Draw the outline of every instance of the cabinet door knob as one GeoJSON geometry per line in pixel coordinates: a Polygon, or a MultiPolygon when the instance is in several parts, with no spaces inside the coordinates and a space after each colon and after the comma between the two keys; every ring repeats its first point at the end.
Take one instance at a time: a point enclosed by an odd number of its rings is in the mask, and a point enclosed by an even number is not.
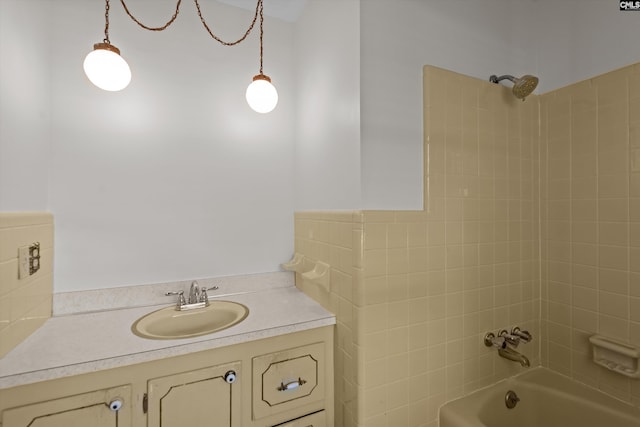
{"type": "Polygon", "coordinates": [[[235,382],[237,378],[237,375],[235,371],[231,370],[224,374],[224,379],[227,383],[231,384],[235,382]]]}
{"type": "Polygon", "coordinates": [[[110,410],[116,412],[117,412],[121,409],[123,405],[123,401],[119,398],[117,398],[109,403],[108,405],[110,410]]]}

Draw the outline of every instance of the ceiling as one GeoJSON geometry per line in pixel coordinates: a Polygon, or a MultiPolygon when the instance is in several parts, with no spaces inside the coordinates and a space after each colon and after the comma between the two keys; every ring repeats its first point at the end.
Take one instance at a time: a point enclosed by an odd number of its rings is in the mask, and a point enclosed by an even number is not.
{"type": "MultiPolygon", "coordinates": [[[[278,18],[290,22],[295,22],[300,16],[308,0],[264,0],[264,14],[268,16],[278,18]]],[[[255,11],[257,0],[217,0],[219,2],[234,6],[253,11],[255,11]]]]}

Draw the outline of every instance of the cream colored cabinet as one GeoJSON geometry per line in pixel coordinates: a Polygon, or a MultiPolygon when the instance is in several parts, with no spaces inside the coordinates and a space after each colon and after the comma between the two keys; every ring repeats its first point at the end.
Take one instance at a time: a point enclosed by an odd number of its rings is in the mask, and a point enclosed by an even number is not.
{"type": "Polygon", "coordinates": [[[268,427],[275,426],[298,427],[329,427],[333,425],[333,328],[329,326],[288,334],[131,365],[8,388],[0,389],[0,427],[210,427],[268,427]]]}
{"type": "Polygon", "coordinates": [[[131,427],[131,386],[123,386],[113,388],[85,393],[49,401],[30,404],[5,410],[2,414],[2,427],[85,427],[89,425],[93,427],[131,427]]]}
{"type": "Polygon", "coordinates": [[[241,427],[241,362],[235,362],[222,365],[158,378],[148,381],[148,393],[147,397],[148,427],[202,427],[206,426],[227,427],[241,427]]]}

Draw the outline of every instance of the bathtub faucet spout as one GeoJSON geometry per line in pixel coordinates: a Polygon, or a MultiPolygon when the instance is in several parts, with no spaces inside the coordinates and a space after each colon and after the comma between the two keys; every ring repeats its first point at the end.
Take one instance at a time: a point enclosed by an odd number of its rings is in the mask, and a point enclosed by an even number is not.
{"type": "Polygon", "coordinates": [[[524,355],[513,349],[509,347],[505,347],[500,349],[499,347],[498,352],[500,356],[509,360],[519,362],[522,367],[530,367],[530,362],[528,358],[524,355]]]}

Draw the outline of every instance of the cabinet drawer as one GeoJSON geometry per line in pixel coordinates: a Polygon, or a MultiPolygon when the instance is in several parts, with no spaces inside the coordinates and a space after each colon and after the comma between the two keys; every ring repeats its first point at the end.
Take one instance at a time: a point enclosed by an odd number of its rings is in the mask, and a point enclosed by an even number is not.
{"type": "Polygon", "coordinates": [[[318,401],[318,409],[322,409],[325,390],[324,378],[325,360],[325,351],[323,342],[309,345],[269,354],[253,358],[253,414],[255,419],[304,406],[318,401]]]}
{"type": "Polygon", "coordinates": [[[312,414],[287,422],[272,427],[326,427],[326,418],[325,411],[322,411],[312,414]]]}

